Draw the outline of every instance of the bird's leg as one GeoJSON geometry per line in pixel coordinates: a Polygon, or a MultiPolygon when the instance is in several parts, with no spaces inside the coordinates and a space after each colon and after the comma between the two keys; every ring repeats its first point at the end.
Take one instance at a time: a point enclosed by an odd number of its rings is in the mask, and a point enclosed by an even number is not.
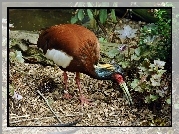
{"type": "Polygon", "coordinates": [[[85,104],[83,103],[90,104],[89,100],[84,97],[82,93],[82,91],[80,85],[80,73],[78,72],[76,72],[76,79],[75,77],[76,83],[77,84],[80,94],[81,105],[85,104]]]}
{"type": "Polygon", "coordinates": [[[63,74],[65,86],[64,95],[63,97],[66,99],[70,99],[72,96],[68,93],[67,84],[68,77],[66,71],[64,71],[63,74]]]}

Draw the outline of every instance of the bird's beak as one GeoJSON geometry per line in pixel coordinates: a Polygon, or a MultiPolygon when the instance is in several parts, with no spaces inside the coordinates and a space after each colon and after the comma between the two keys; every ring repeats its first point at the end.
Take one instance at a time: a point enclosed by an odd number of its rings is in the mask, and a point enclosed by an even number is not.
{"type": "Polygon", "coordinates": [[[130,104],[131,105],[133,105],[133,102],[130,94],[128,90],[128,87],[127,87],[125,82],[124,82],[120,84],[120,86],[124,92],[126,97],[130,104]]]}
{"type": "Polygon", "coordinates": [[[114,76],[116,81],[120,86],[125,94],[126,97],[130,104],[131,105],[133,105],[133,102],[130,94],[128,90],[128,88],[124,80],[123,81],[123,76],[119,74],[117,74],[114,76]]]}

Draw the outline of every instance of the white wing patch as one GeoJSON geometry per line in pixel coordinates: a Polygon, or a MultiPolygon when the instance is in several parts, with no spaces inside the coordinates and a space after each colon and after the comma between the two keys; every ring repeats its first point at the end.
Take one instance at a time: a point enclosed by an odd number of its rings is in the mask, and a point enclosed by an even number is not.
{"type": "Polygon", "coordinates": [[[73,57],[68,55],[64,52],[59,50],[51,49],[50,51],[48,48],[46,55],[45,53],[45,57],[54,61],[54,63],[56,63],[58,65],[64,67],[62,68],[67,68],[65,67],[69,66],[70,63],[73,59],[73,57]]]}

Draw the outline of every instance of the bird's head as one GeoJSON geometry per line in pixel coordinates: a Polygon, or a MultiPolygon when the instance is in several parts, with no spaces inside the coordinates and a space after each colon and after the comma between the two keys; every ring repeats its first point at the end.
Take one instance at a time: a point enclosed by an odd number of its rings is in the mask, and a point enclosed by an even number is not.
{"type": "Polygon", "coordinates": [[[113,80],[111,81],[116,82],[120,84],[121,80],[123,81],[124,77],[123,79],[124,74],[123,70],[119,65],[115,64],[104,64],[98,63],[95,67],[95,73],[97,74],[97,78],[99,79],[106,80],[113,80]]]}
{"type": "Polygon", "coordinates": [[[130,94],[126,85],[126,84],[124,80],[124,74],[123,70],[119,65],[115,64],[111,65],[112,64],[97,64],[95,67],[95,72],[97,76],[97,79],[110,80],[111,80],[116,83],[118,83],[124,92],[126,96],[126,97],[130,104],[133,104],[133,102],[130,94]]]}

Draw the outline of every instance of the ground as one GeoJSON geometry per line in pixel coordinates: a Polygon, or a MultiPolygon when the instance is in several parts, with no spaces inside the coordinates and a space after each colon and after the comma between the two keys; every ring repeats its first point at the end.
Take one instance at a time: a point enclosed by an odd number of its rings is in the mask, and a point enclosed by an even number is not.
{"type": "Polygon", "coordinates": [[[153,120],[155,120],[158,116],[165,121],[165,125],[170,125],[170,109],[163,107],[162,111],[164,115],[157,115],[154,113],[145,105],[139,107],[133,106],[129,106],[127,101],[122,91],[117,88],[111,81],[99,80],[93,79],[88,76],[84,74],[81,74],[81,86],[83,90],[83,94],[89,99],[92,100],[92,105],[86,105],[81,107],[79,99],[79,92],[75,83],[75,77],[74,73],[68,72],[68,88],[72,98],[68,100],[63,98],[64,87],[62,71],[57,66],[53,67],[49,66],[44,67],[40,65],[36,64],[22,63],[17,62],[10,65],[9,79],[10,89],[11,92],[15,90],[17,94],[21,95],[23,98],[19,100],[12,98],[12,93],[10,93],[9,98],[9,120],[10,126],[46,126],[60,124],[50,110],[46,103],[42,98],[37,92],[37,90],[43,91],[42,90],[44,82],[51,80],[52,84],[51,89],[50,87],[52,93],[44,93],[44,96],[48,101],[51,107],[62,122],[65,123],[73,122],[80,117],[83,119],[75,126],[142,126],[151,125],[153,120]]]}

